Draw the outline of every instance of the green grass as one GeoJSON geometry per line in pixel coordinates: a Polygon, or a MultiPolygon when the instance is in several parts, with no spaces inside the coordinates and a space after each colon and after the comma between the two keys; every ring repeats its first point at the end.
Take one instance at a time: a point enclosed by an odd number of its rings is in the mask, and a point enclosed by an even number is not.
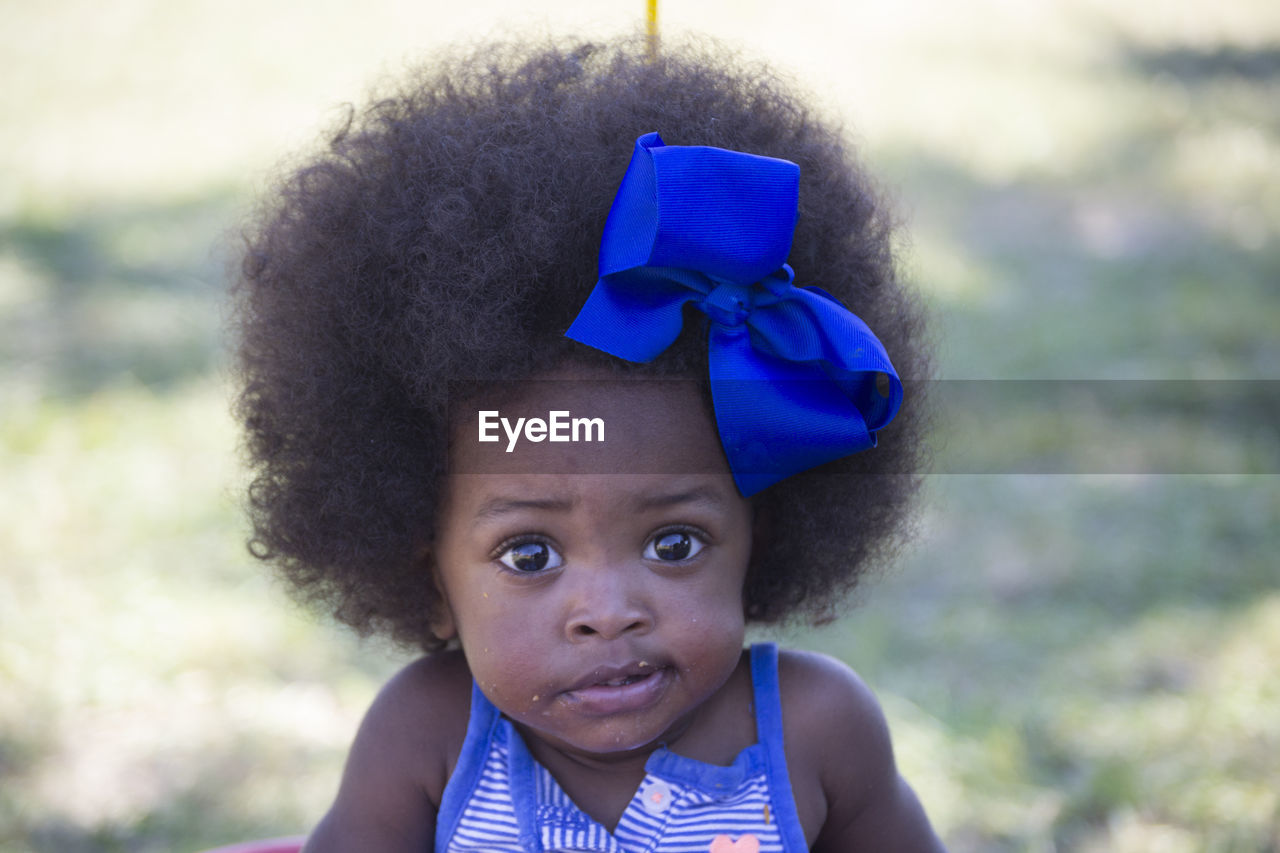
{"type": "MultiPolygon", "coordinates": [[[[980,385],[986,405],[967,409],[964,385],[943,386],[941,470],[981,472],[931,476],[917,542],[897,567],[865,585],[858,608],[832,627],[783,637],[849,660],[883,697],[903,767],[954,851],[1259,851],[1280,849],[1280,686],[1273,661],[1280,659],[1280,444],[1275,427],[1280,360],[1280,9],[1272,2],[907,2],[889,5],[666,0],[664,28],[704,28],[782,64],[844,118],[911,223],[901,258],[936,307],[945,379],[1028,380],[1028,385],[980,385]],[[1169,381],[1174,396],[1145,392],[1129,408],[1007,396],[1042,379],[1169,381]]],[[[486,0],[442,14],[430,4],[240,3],[61,0],[38,7],[6,4],[0,54],[10,82],[0,93],[0,335],[0,851],[193,851],[243,838],[305,831],[328,805],[351,733],[378,685],[405,657],[375,643],[361,643],[296,608],[242,549],[241,484],[221,329],[233,226],[275,161],[308,140],[375,77],[439,41],[537,27],[610,31],[639,21],[644,5],[486,0]]]]}
{"type": "MultiPolygon", "coordinates": [[[[1280,745],[1279,690],[1264,664],[1280,650],[1275,619],[1280,610],[1274,562],[1266,552],[1280,503],[1273,477],[934,477],[924,545],[901,572],[879,584],[860,613],[810,642],[853,662],[872,684],[891,691],[900,747],[926,802],[936,803],[960,849],[1117,849],[1113,822],[1175,829],[1198,849],[1267,849],[1278,807],[1271,770],[1280,745]],[[999,523],[1001,532],[974,535],[999,523]]],[[[1136,842],[1126,850],[1156,849],[1136,842]]]]}

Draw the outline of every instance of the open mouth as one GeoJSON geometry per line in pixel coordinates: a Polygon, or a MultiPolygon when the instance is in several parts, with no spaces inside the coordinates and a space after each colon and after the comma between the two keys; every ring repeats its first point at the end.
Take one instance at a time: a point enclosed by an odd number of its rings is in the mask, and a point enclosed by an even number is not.
{"type": "Polygon", "coordinates": [[[654,674],[654,670],[647,673],[631,675],[600,682],[592,686],[607,687],[620,687],[635,683],[650,677],[654,674]]]}
{"type": "Polygon", "coordinates": [[[672,679],[671,671],[665,667],[648,667],[641,669],[635,666],[594,673],[563,694],[565,700],[578,711],[595,716],[641,711],[655,704],[661,700],[672,679]]]}

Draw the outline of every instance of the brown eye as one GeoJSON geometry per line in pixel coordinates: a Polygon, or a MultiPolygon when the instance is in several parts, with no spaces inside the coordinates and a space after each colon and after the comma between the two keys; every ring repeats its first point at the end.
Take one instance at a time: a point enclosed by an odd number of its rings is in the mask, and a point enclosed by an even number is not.
{"type": "Polygon", "coordinates": [[[558,567],[561,563],[560,555],[546,543],[538,541],[530,541],[510,546],[498,558],[501,563],[518,572],[529,573],[541,571],[545,569],[558,567]]]}
{"type": "Polygon", "coordinates": [[[683,531],[674,531],[657,536],[651,540],[645,554],[647,558],[670,562],[681,561],[689,558],[701,551],[703,544],[688,533],[683,531]]]}

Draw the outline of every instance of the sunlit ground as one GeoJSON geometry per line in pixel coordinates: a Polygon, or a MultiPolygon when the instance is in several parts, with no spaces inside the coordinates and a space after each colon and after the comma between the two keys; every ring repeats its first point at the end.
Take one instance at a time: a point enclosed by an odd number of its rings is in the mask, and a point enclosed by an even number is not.
{"type": "MultiPolygon", "coordinates": [[[[1260,851],[1280,849],[1280,475],[1280,299],[1280,6],[1269,0],[841,3],[661,0],[664,33],[695,26],[781,65],[841,117],[897,200],[912,237],[902,243],[903,270],[930,295],[943,336],[939,368],[946,379],[1167,380],[1183,397],[1140,409],[1119,428],[1098,406],[1012,418],[1000,399],[939,424],[940,463],[953,473],[930,476],[917,544],[895,569],[869,583],[845,621],[783,639],[844,657],[879,691],[891,719],[902,765],[953,851],[1260,851]],[[1230,406],[1194,403],[1226,386],[1230,406]]],[[[191,851],[240,839],[306,831],[328,805],[349,739],[376,686],[407,657],[374,643],[362,644],[296,608],[246,554],[222,322],[229,233],[278,159],[308,143],[375,79],[443,41],[536,30],[612,33],[642,22],[644,0],[605,3],[169,2],[5,4],[0,32],[0,533],[0,851],[191,851]]]]}

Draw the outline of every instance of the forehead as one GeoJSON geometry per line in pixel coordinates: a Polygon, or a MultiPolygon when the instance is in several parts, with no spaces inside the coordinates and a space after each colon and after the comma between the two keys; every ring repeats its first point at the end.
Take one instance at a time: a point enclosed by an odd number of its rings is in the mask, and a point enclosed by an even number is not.
{"type": "Polygon", "coordinates": [[[449,454],[449,474],[523,477],[533,475],[730,475],[713,418],[696,382],[684,380],[620,379],[535,379],[504,388],[502,393],[474,395],[451,414],[454,425],[449,454]]]}

